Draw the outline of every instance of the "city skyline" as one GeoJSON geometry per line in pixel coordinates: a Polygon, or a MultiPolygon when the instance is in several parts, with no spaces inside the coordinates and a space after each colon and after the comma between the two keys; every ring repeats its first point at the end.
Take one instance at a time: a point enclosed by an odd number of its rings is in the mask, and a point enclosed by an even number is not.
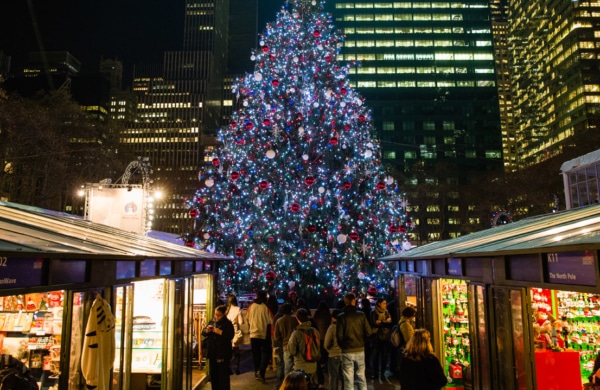
{"type": "MultiPolygon", "coordinates": [[[[62,0],[50,3],[38,0],[29,0],[22,2],[14,1],[3,5],[3,13],[10,16],[9,22],[0,24],[0,50],[12,58],[12,72],[16,71],[26,63],[28,53],[38,51],[68,51],[82,63],[82,73],[96,72],[100,59],[116,59],[122,62],[126,73],[130,73],[135,64],[162,64],[165,51],[181,50],[183,38],[184,1],[156,0],[152,2],[145,2],[134,0],[124,3],[114,0],[98,3],[91,1],[75,4],[62,0]],[[32,7],[36,18],[31,18],[29,3],[32,7]],[[36,25],[38,33],[40,40],[36,39],[36,25]]],[[[263,30],[266,23],[275,17],[275,14],[285,0],[258,0],[260,4],[257,23],[259,32],[263,30]]],[[[246,53],[250,56],[250,47],[246,53]]]]}

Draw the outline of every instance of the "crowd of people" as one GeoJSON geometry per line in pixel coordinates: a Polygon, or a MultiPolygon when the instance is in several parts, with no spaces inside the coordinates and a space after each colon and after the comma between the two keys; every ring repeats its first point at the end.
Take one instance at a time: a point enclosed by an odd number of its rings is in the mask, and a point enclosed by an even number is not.
{"type": "Polygon", "coordinates": [[[287,301],[281,304],[264,290],[259,290],[243,316],[235,295],[229,295],[225,304],[216,307],[213,318],[202,331],[202,339],[206,346],[212,390],[230,390],[229,375],[240,374],[240,346],[243,341],[242,329],[244,325],[248,327],[255,379],[265,383],[265,373],[272,359],[276,355],[276,387],[280,390],[313,389],[350,389],[367,390],[367,372],[371,372],[371,379],[381,381],[394,375],[399,380],[403,390],[420,389],[442,389],[447,382],[442,366],[433,352],[429,332],[424,329],[415,329],[416,309],[409,305],[403,309],[399,318],[386,298],[380,297],[375,300],[373,309],[370,299],[358,299],[354,293],[347,293],[335,307],[329,307],[325,301],[321,301],[313,312],[308,308],[305,301],[292,290],[287,301]],[[401,335],[398,347],[392,344],[390,337],[394,325],[398,326],[401,335]]]}

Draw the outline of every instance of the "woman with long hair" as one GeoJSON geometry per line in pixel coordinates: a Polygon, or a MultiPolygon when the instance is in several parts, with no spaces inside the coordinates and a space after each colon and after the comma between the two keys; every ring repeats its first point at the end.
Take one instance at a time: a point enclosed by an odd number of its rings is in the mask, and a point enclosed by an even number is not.
{"type": "Polygon", "coordinates": [[[238,304],[236,296],[233,294],[229,294],[227,298],[226,315],[233,325],[234,329],[234,337],[232,341],[232,345],[233,351],[232,355],[234,360],[235,374],[240,375],[240,359],[241,357],[240,346],[243,342],[242,326],[244,323],[244,319],[238,304]]]}
{"type": "Polygon", "coordinates": [[[417,329],[407,343],[402,362],[400,377],[400,382],[402,390],[438,390],[442,388],[447,384],[447,380],[440,362],[434,354],[430,339],[430,332],[425,329],[417,329]]]}
{"type": "Polygon", "coordinates": [[[306,375],[303,371],[299,370],[294,370],[289,373],[285,378],[280,387],[279,390],[308,390],[308,383],[306,375]]]}

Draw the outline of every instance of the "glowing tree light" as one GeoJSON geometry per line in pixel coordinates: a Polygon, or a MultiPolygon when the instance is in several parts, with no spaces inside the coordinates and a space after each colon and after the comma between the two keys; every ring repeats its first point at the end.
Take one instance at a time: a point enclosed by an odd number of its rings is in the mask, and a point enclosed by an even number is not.
{"type": "Polygon", "coordinates": [[[382,168],[379,142],[374,138],[371,112],[364,104],[363,98],[351,88],[347,79],[348,67],[339,65],[336,58],[343,39],[334,29],[329,15],[323,13],[323,3],[307,0],[289,0],[260,37],[259,48],[251,54],[255,65],[254,72],[237,81],[234,86],[238,106],[227,125],[218,134],[223,145],[210,156],[211,163],[200,172],[201,187],[188,202],[190,214],[195,219],[195,231],[186,238],[198,247],[235,257],[235,262],[222,265],[220,287],[239,292],[265,288],[282,291],[293,288],[306,297],[339,294],[349,290],[364,291],[373,286],[380,291],[389,290],[394,273],[388,264],[376,261],[378,257],[410,248],[406,235],[412,224],[406,215],[405,202],[393,178],[382,168]]]}

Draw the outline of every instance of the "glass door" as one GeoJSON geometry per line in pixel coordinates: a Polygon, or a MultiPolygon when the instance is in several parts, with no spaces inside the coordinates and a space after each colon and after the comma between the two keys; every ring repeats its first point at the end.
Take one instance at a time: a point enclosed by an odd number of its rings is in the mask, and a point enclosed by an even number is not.
{"type": "Polygon", "coordinates": [[[113,389],[129,389],[131,385],[130,381],[131,371],[131,335],[133,312],[133,285],[115,286],[114,293],[114,307],[113,309],[116,321],[115,328],[115,359],[113,369],[113,389]]]}
{"type": "Polygon", "coordinates": [[[187,345],[185,331],[186,313],[188,309],[186,306],[186,280],[182,279],[173,279],[166,282],[166,295],[164,313],[166,313],[166,329],[165,340],[167,340],[163,353],[163,360],[166,364],[166,372],[161,384],[161,389],[189,389],[188,372],[191,372],[191,362],[189,362],[189,367],[184,367],[184,356],[185,346],[187,345]],[[184,371],[186,381],[184,382],[184,371]]]}
{"type": "Polygon", "coordinates": [[[481,285],[468,284],[468,310],[471,314],[470,327],[471,343],[470,348],[471,362],[479,362],[471,365],[466,369],[465,378],[465,383],[470,384],[473,389],[479,389],[484,390],[492,388],[491,376],[489,366],[490,361],[488,326],[486,307],[487,307],[487,289],[481,285]]]}
{"type": "Polygon", "coordinates": [[[525,324],[525,314],[529,312],[524,289],[513,289],[492,287],[493,310],[490,314],[493,318],[493,325],[492,331],[496,341],[491,343],[493,355],[496,359],[493,366],[495,388],[505,390],[523,390],[535,388],[533,376],[533,360],[531,356],[530,339],[528,328],[525,324]]]}

